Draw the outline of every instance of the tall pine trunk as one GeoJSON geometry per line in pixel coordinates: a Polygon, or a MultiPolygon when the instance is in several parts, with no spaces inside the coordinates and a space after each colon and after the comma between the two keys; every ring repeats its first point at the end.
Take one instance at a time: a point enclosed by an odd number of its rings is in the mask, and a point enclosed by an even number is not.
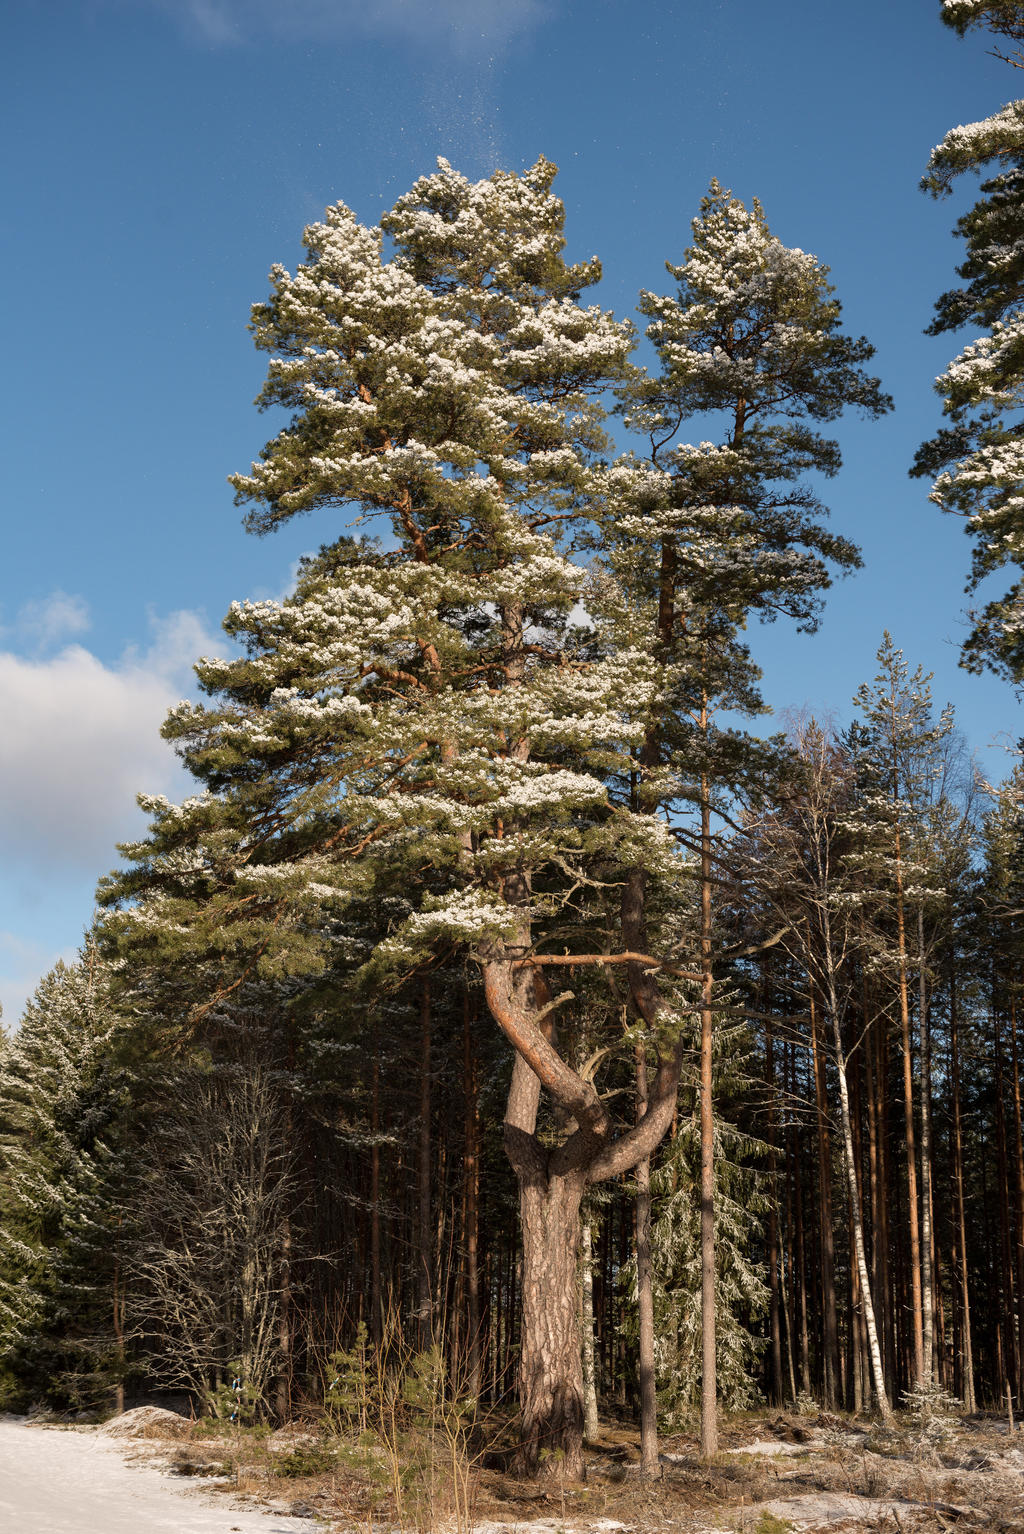
{"type": "MultiPolygon", "coordinates": [[[[637,1165],[636,1228],[636,1260],[639,1334],[638,1348],[641,1442],[641,1474],[646,1478],[656,1478],[660,1473],[658,1450],[654,1344],[654,1321],[651,1232],[650,1157],[645,1155],[637,1165]]],[[[641,1123],[647,1108],[647,1068],[645,1046],[642,1041],[636,1048],[636,1119],[641,1123]]]]}
{"type": "MultiPolygon", "coordinates": [[[[713,1037],[713,1010],[710,807],[708,780],[701,777],[701,960],[702,982],[700,1060],[701,1217],[700,1222],[701,1260],[702,1373],[700,1451],[703,1459],[712,1459],[718,1450],[717,1389],[714,1174],[713,1037]]],[[[707,729],[706,703],[700,719],[707,729]]]]}

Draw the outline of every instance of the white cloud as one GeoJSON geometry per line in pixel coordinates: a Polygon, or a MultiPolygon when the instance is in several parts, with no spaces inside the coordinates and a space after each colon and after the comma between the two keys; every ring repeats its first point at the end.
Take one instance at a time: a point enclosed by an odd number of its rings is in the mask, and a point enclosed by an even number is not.
{"type": "Polygon", "coordinates": [[[283,5],[280,0],[135,0],[167,11],[192,35],[216,46],[258,40],[266,37],[344,41],[358,35],[398,41],[437,42],[465,53],[499,45],[545,18],[551,9],[551,0],[290,0],[283,5]]]}
{"type": "Polygon", "coordinates": [[[101,873],[115,860],[114,843],[136,833],[134,798],[138,791],[172,792],[183,787],[181,771],[170,747],[158,735],[166,710],[193,686],[189,667],[200,652],[218,647],[195,614],[183,612],[153,622],[153,640],[146,650],[129,650],[116,665],[108,665],[77,643],[45,659],[0,651],[0,798],[6,809],[0,823],[0,867],[37,880],[71,870],[101,873]]]}
{"type": "MultiPolygon", "coordinates": [[[[0,796],[5,811],[0,819],[0,997],[7,1028],[16,1025],[27,997],[59,957],[72,958],[92,913],[91,892],[99,876],[117,863],[116,843],[140,834],[145,824],[134,802],[140,790],[180,797],[189,791],[189,782],[159,730],[168,708],[195,689],[191,666],[200,653],[224,652],[226,641],[210,634],[197,614],[181,611],[162,618],[151,616],[149,645],[127,649],[116,664],[107,664],[80,644],[69,644],[51,656],[0,650],[0,796]]],[[[84,602],[63,592],[34,605],[18,627],[23,637],[50,638],[88,621],[84,602]]]]}

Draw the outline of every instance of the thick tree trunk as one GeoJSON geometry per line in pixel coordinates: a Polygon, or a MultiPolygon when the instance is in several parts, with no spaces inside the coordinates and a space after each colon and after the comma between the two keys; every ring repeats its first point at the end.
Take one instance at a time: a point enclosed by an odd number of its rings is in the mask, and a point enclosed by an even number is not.
{"type": "Polygon", "coordinates": [[[520,1193],[523,1245],[522,1280],[522,1324],[519,1371],[520,1381],[521,1429],[518,1463],[521,1471],[532,1476],[540,1470],[578,1481],[583,1475],[583,1385],[577,1278],[580,1238],[580,1203],[584,1187],[584,1178],[579,1172],[562,1177],[533,1176],[521,1180],[520,1193]]]}
{"type": "Polygon", "coordinates": [[[583,1400],[577,1267],[581,1237],[580,1200],[586,1187],[629,1171],[661,1141],[672,1120],[682,1060],[681,1041],[659,1063],[642,1120],[611,1142],[609,1116],[592,1083],[573,1070],[552,1045],[552,1013],[558,1002],[550,999],[537,968],[502,951],[482,962],[485,992],[490,1012],[516,1050],[505,1115],[504,1146],[519,1183],[523,1241],[520,1394],[522,1422],[518,1469],[532,1475],[542,1468],[573,1479],[583,1470],[583,1400]],[[553,1148],[540,1141],[535,1131],[542,1084],[574,1125],[563,1143],[553,1148]]]}

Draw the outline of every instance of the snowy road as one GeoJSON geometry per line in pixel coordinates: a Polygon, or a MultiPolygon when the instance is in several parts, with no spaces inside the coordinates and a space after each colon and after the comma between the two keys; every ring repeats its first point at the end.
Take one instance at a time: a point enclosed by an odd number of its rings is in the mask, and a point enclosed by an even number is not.
{"type": "Polygon", "coordinates": [[[232,1534],[311,1534],[318,1526],[311,1521],[235,1507],[227,1498],[164,1474],[150,1465],[124,1462],[125,1445],[93,1434],[33,1426],[9,1418],[0,1420],[0,1529],[3,1534],[232,1534]]]}

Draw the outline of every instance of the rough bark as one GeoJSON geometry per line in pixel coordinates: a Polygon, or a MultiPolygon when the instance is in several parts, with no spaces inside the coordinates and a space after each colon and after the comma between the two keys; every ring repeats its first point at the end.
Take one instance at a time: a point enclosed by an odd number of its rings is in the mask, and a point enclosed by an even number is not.
{"type": "Polygon", "coordinates": [[[505,1148],[519,1185],[523,1241],[522,1289],[523,1304],[519,1362],[522,1425],[517,1467],[524,1474],[544,1471],[579,1479],[583,1468],[583,1402],[577,1268],[581,1237],[580,1200],[586,1187],[632,1169],[658,1145],[671,1124],[682,1059],[681,1042],[659,1061],[642,1119],[617,1139],[611,1139],[609,1115],[592,1085],[569,1066],[551,1042],[551,1003],[538,971],[520,966],[504,951],[483,961],[484,990],[490,1012],[516,1050],[505,1118],[505,1148]],[[539,1139],[535,1130],[542,1086],[575,1124],[565,1142],[552,1148],[539,1139]]]}

